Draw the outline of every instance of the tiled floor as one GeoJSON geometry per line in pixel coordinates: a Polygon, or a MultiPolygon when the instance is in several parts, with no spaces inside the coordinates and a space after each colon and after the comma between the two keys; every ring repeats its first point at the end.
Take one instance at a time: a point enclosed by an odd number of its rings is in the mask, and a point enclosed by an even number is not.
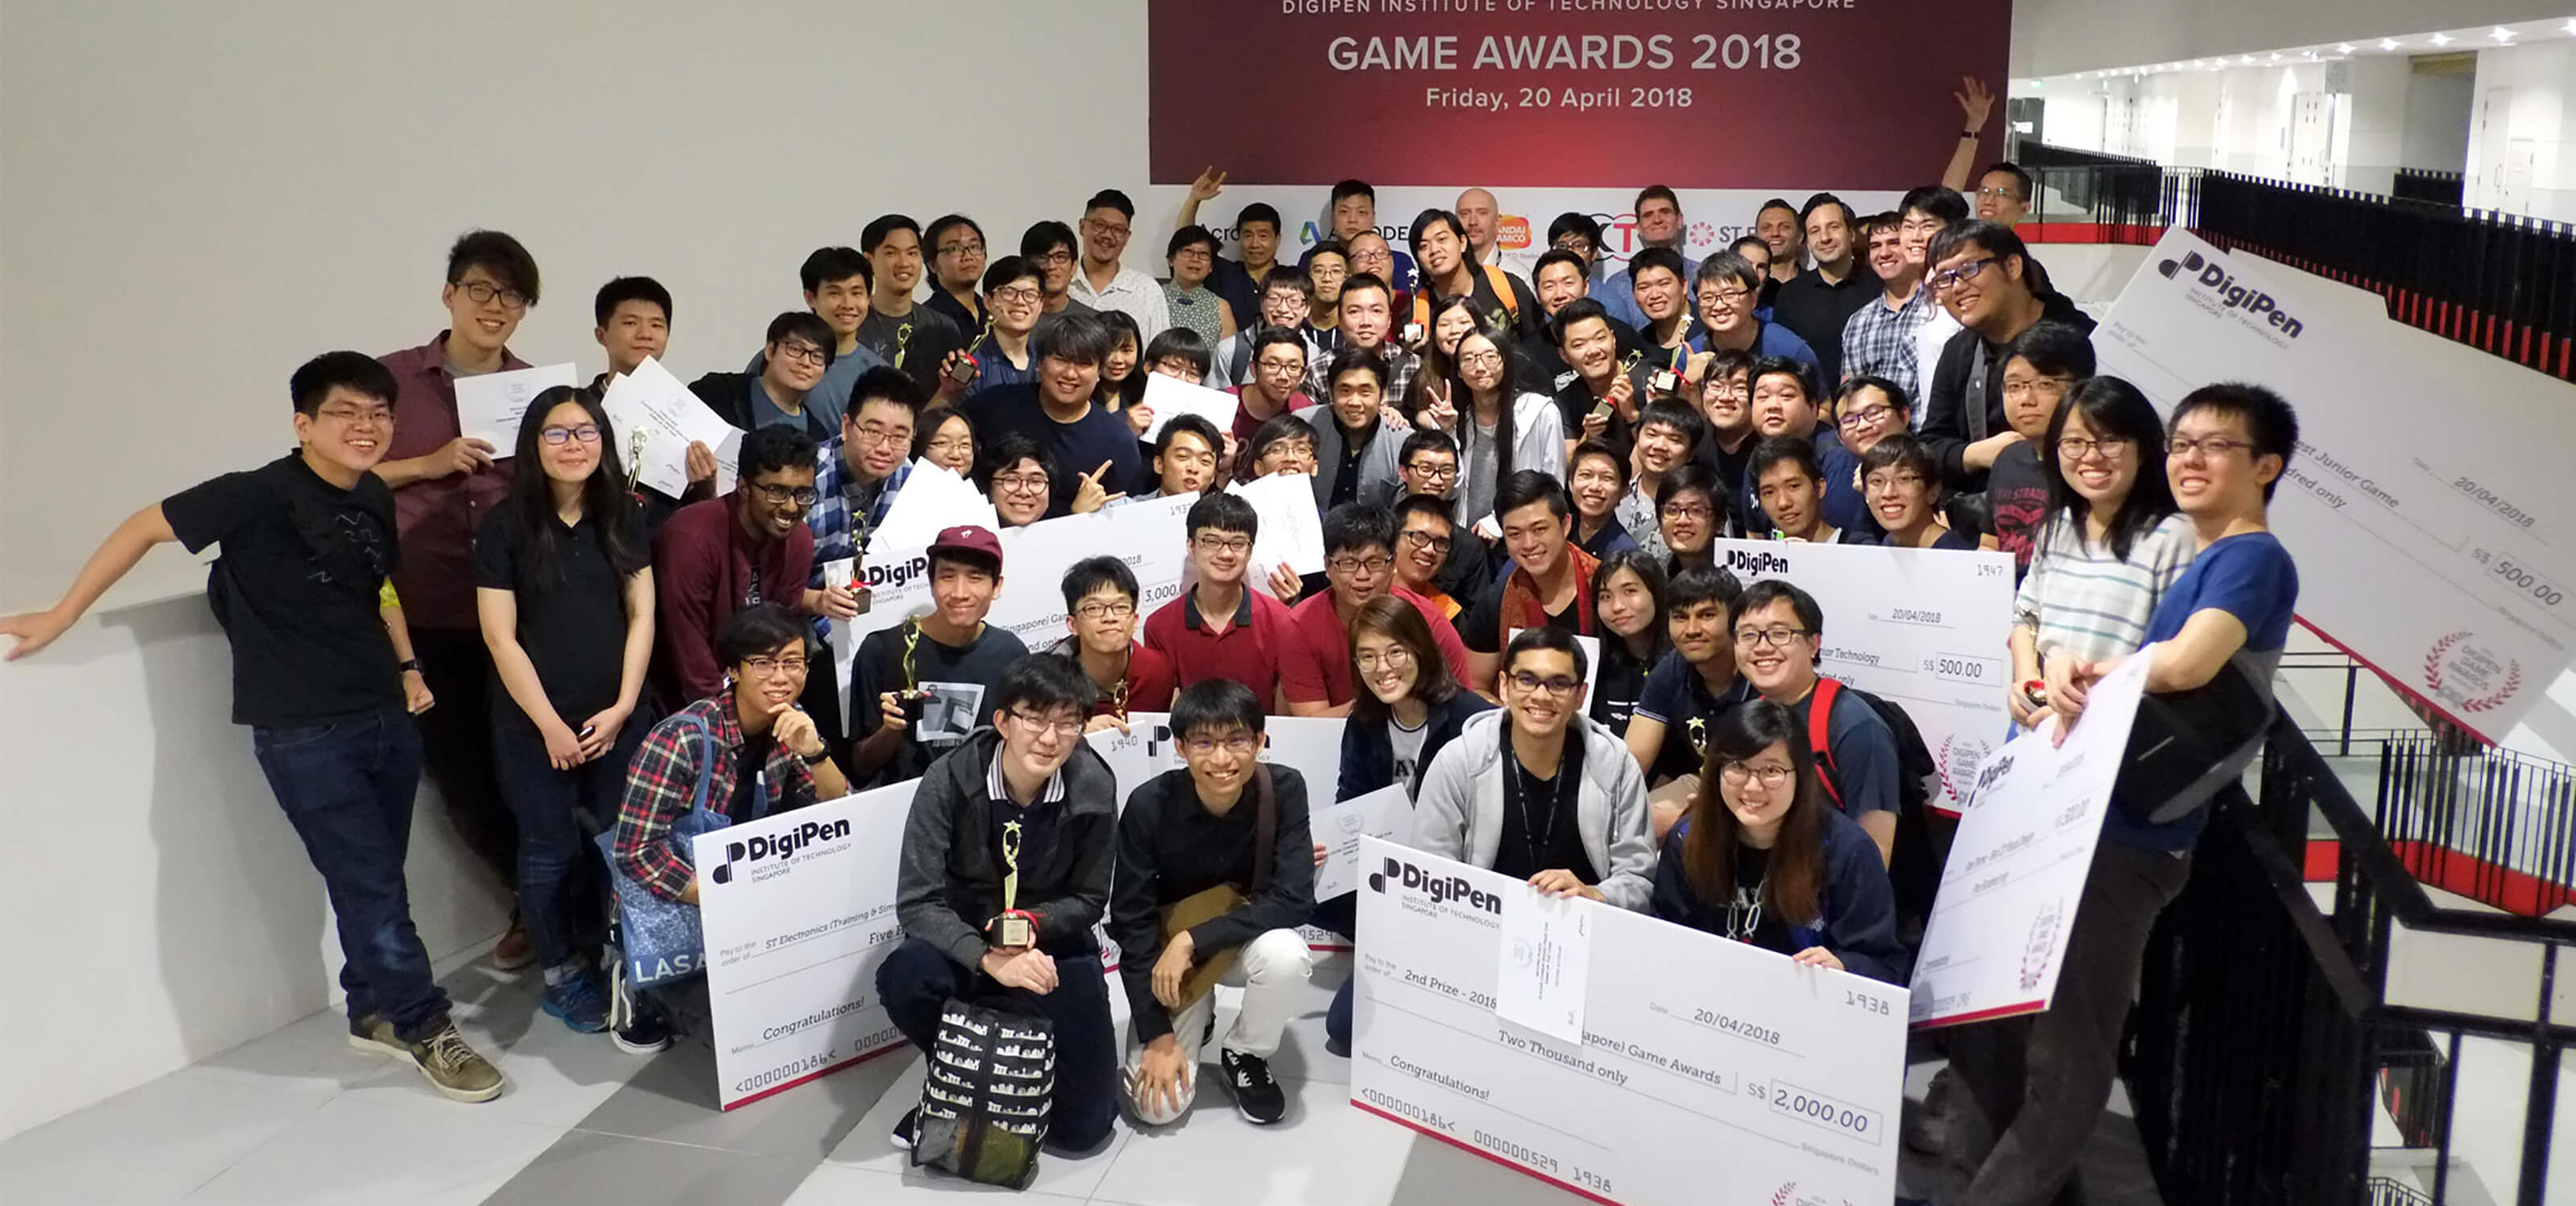
{"type": "MultiPolygon", "coordinates": [[[[727,1114],[714,1108],[712,1053],[687,1044],[656,1057],[626,1057],[600,1036],[575,1035],[533,1010],[533,977],[471,965],[447,977],[466,1028],[511,1078],[499,1101],[467,1107],[436,1098],[409,1067],[350,1050],[337,1014],[319,1014],[116,1098],[0,1143],[0,1201],[12,1206],[563,1206],[902,1204],[997,1192],[911,1170],[887,1131],[920,1090],[920,1063],[908,1053],[891,1054],[727,1114]]],[[[1347,1062],[1322,1051],[1323,988],[1313,988],[1275,1066],[1294,1101],[1287,1123],[1265,1132],[1240,1120],[1217,1089],[1182,1124],[1148,1135],[1122,1128],[1102,1151],[1080,1160],[1046,1156],[1036,1183],[1016,1200],[1049,1206],[1088,1202],[1129,1206],[1369,1206],[1382,1203],[1476,1203],[1480,1206],[1573,1206],[1575,1196],[1353,1109],[1346,1102],[1347,1062]]],[[[2112,1206],[2149,1206],[2156,1201],[2127,1119],[2107,1114],[2087,1160],[2087,1189],[2112,1206]]],[[[1347,960],[1324,963],[1318,980],[1336,984],[1347,960]]],[[[1908,1166],[1900,1190],[1914,1193],[1925,1168],[1908,1166]]],[[[1918,1065],[1908,1083],[1919,1096],[1930,1070],[1918,1065]]]]}

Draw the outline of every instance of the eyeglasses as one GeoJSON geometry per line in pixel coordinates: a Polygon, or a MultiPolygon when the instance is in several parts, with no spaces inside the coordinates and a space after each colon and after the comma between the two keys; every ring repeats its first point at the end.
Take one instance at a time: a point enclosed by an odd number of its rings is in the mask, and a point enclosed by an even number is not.
{"type": "Polygon", "coordinates": [[[993,296],[996,301],[1007,304],[1020,305],[1043,301],[1042,289],[1025,286],[1012,286],[993,291],[993,296]]]}
{"type": "Polygon", "coordinates": [[[1736,644],[1743,647],[1788,646],[1798,638],[1809,634],[1808,630],[1782,627],[1767,629],[1750,629],[1738,630],[1734,635],[1736,644]]]}
{"type": "Polygon", "coordinates": [[[1347,266],[1337,267],[1325,266],[1319,262],[1308,267],[1308,275],[1318,281],[1343,279],[1350,273],[1347,266]]]}
{"type": "Polygon", "coordinates": [[[1204,247],[1195,245],[1182,248],[1172,254],[1171,259],[1177,261],[1181,260],[1204,261],[1210,259],[1210,252],[1204,247]]]}
{"type": "Polygon", "coordinates": [[[585,444],[596,444],[601,438],[600,428],[595,424],[585,423],[571,427],[544,427],[540,433],[542,441],[549,446],[561,446],[570,441],[577,440],[585,444]]]}
{"type": "Polygon", "coordinates": [[[1302,358],[1296,362],[1274,357],[1266,357],[1258,362],[1259,369],[1265,373],[1282,375],[1303,374],[1304,362],[1302,358]]]}
{"type": "Polygon", "coordinates": [[[1392,559],[1384,556],[1356,557],[1345,555],[1328,559],[1328,568],[1334,571],[1347,574],[1356,573],[1382,573],[1391,568],[1392,559]]]}
{"type": "Polygon", "coordinates": [[[1012,473],[995,475],[991,480],[995,489],[1002,492],[1017,494],[1036,494],[1046,492],[1050,483],[1045,473],[1012,473]]]}
{"type": "Polygon", "coordinates": [[[1499,367],[1503,362],[1503,358],[1499,351],[1487,350],[1488,351],[1460,353],[1457,357],[1457,363],[1462,368],[1488,368],[1499,367]]]}
{"type": "Polygon", "coordinates": [[[1199,550],[1212,553],[1219,552],[1248,553],[1253,545],[1253,538],[1246,536],[1225,536],[1202,534],[1193,538],[1193,543],[1199,550]]]}
{"type": "Polygon", "coordinates": [[[394,420],[391,409],[383,407],[364,408],[350,407],[328,407],[317,410],[315,417],[344,425],[386,426],[392,424],[394,420]]]}
{"type": "Polygon", "coordinates": [[[2099,439],[2076,436],[2065,436],[2058,441],[2057,447],[2060,457],[2070,461],[2080,461],[2098,452],[2105,458],[2115,458],[2132,445],[2130,440],[2119,438],[2099,439]]]}
{"type": "Polygon", "coordinates": [[[1176,356],[1167,356],[1157,361],[1154,366],[1155,370],[1166,375],[1192,382],[1200,381],[1204,374],[1198,366],[1190,361],[1176,356]]]}
{"type": "Polygon", "coordinates": [[[1587,257],[1593,252],[1593,245],[1587,240],[1579,237],[1569,236],[1555,240],[1553,246],[1558,249],[1568,250],[1587,257]]]}
{"type": "Polygon", "coordinates": [[[1957,284],[1974,280],[1987,266],[1998,262],[1993,256],[1967,262],[1946,270],[1931,274],[1928,281],[1936,294],[1949,291],[1957,284]]]}
{"type": "Polygon", "coordinates": [[[1705,505],[1675,504],[1661,508],[1661,514],[1669,519],[1706,521],[1712,518],[1714,513],[1713,508],[1705,505]]]}
{"type": "Polygon", "coordinates": [[[971,453],[973,446],[973,439],[971,435],[948,434],[934,437],[926,445],[927,450],[934,453],[971,453]]]}
{"type": "Polygon", "coordinates": [[[1408,470],[1420,476],[1436,481],[1456,478],[1459,474],[1458,466],[1454,463],[1423,463],[1418,461],[1406,466],[1408,470]]]}
{"type": "Polygon", "coordinates": [[[1059,247],[1036,257],[1041,264],[1051,266],[1068,265],[1074,260],[1074,255],[1071,250],[1059,247]]]}
{"type": "Polygon", "coordinates": [[[1998,186],[1996,187],[1982,187],[1976,191],[1976,196],[1990,198],[2008,198],[2016,200],[2022,199],[2016,188],[2009,186],[1998,186]]]}
{"type": "Polygon", "coordinates": [[[1133,616],[1136,610],[1134,602],[1128,600],[1087,602],[1080,604],[1074,611],[1082,619],[1096,621],[1111,619],[1125,619],[1133,616]]]}
{"type": "Polygon", "coordinates": [[[1894,413],[1893,408],[1886,406],[1872,406],[1846,412],[1838,418],[1838,426],[1845,428],[1852,428],[1876,424],[1894,413]]]}
{"type": "Polygon", "coordinates": [[[1079,736],[1087,723],[1080,716],[1065,718],[1051,718],[1033,715],[1014,708],[1006,713],[1017,723],[1030,731],[1032,736],[1041,737],[1051,736],[1061,739],[1069,739],[1079,736]]]}
{"type": "Polygon", "coordinates": [[[1362,650],[1354,655],[1354,665],[1364,673],[1373,672],[1381,668],[1398,668],[1413,664],[1414,657],[1411,651],[1401,646],[1387,648],[1383,653],[1362,650]]]}
{"type": "Polygon", "coordinates": [[[780,355],[786,359],[802,361],[815,366],[825,366],[828,362],[828,355],[824,349],[800,341],[782,343],[778,345],[780,355]]]}
{"type": "Polygon", "coordinates": [[[893,428],[882,424],[868,423],[855,428],[856,441],[864,446],[900,446],[909,444],[912,434],[909,430],[893,428]]]}
{"type": "Polygon", "coordinates": [[[2042,391],[2044,386],[2048,391],[2062,395],[2065,390],[2072,382],[2072,378],[2061,376],[2045,376],[2027,380],[2006,380],[2001,387],[2002,394],[2007,397],[2027,397],[2042,391]]]}
{"type": "Polygon", "coordinates": [[[1127,237],[1130,233],[1130,227],[1124,223],[1113,223],[1095,219],[1083,219],[1083,225],[1089,230],[1121,238],[1127,237]]]}
{"type": "Polygon", "coordinates": [[[807,670],[807,659],[801,655],[787,655],[782,657],[755,656],[744,659],[743,665],[753,678],[767,678],[776,674],[801,675],[807,670]]]}
{"type": "Polygon", "coordinates": [[[1251,754],[1258,747],[1259,739],[1256,735],[1239,732],[1223,738],[1191,737],[1181,743],[1187,754],[1204,757],[1211,755],[1221,749],[1230,754],[1240,756],[1251,754]]]}
{"type": "Polygon", "coordinates": [[[1401,533],[1402,540],[1416,549],[1424,549],[1444,556],[1453,546],[1453,538],[1449,536],[1437,535],[1421,530],[1414,530],[1401,533]]]}
{"type": "Polygon", "coordinates": [[[1750,291],[1740,288],[1728,290],[1714,290],[1700,293],[1697,298],[1702,306],[1709,309],[1732,308],[1743,304],[1751,295],[1750,291]]]}
{"type": "Polygon", "coordinates": [[[529,306],[530,300],[527,294],[516,289],[506,288],[484,281],[469,281],[456,284],[476,305],[490,304],[497,298],[505,309],[513,311],[523,311],[529,306]]]}
{"type": "Polygon", "coordinates": [[[2250,442],[2223,436],[2210,436],[2195,438],[2177,436],[2170,439],[2167,446],[2168,455],[2173,458],[2183,458],[2204,452],[2211,457],[2222,457],[2241,449],[2250,449],[2255,446],[2250,442]]]}
{"type": "Polygon", "coordinates": [[[940,255],[981,255],[985,253],[985,245],[980,242],[956,242],[937,245],[936,253],[940,255]]]}
{"type": "Polygon", "coordinates": [[[1794,774],[1794,770],[1788,767],[1772,766],[1754,767],[1740,762],[1727,762],[1720,767],[1720,777],[1728,785],[1740,787],[1757,778],[1765,789],[1776,790],[1788,784],[1794,774]]]}
{"type": "Polygon", "coordinates": [[[1895,487],[1921,488],[1928,480],[1919,474],[1909,473],[1872,473],[1865,480],[1865,489],[1872,491],[1880,491],[1895,487]]]}
{"type": "Polygon", "coordinates": [[[744,483],[772,505],[785,505],[792,504],[800,508],[812,507],[820,498],[819,491],[812,487],[797,487],[760,483],[744,483]]]}
{"type": "Polygon", "coordinates": [[[1581,680],[1566,676],[1549,676],[1544,678],[1526,671],[1518,671],[1508,675],[1508,680],[1520,691],[1526,694],[1544,692],[1551,696],[1566,696],[1582,685],[1581,680]]]}

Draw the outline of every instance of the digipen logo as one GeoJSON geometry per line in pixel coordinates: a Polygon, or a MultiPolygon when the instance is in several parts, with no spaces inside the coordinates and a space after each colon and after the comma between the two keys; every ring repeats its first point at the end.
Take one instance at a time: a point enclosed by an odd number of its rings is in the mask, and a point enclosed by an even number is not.
{"type": "Polygon", "coordinates": [[[734,881],[733,869],[736,863],[761,861],[768,858],[791,859],[797,852],[817,843],[848,838],[851,833],[850,821],[845,819],[828,822],[808,822],[776,835],[749,838],[742,842],[726,843],[725,861],[710,874],[714,882],[725,885],[734,881]]]}
{"type": "Polygon", "coordinates": [[[1499,915],[1502,911],[1499,896],[1478,890],[1463,877],[1437,875],[1399,859],[1390,857],[1383,860],[1382,869],[1368,876],[1368,884],[1374,892],[1386,894],[1390,883],[1427,896],[1434,905],[1455,902],[1467,907],[1499,915]]]}
{"type": "Polygon", "coordinates": [[[2222,309],[2239,311],[2248,322],[2258,320],[2287,338],[2296,338],[2305,327],[2302,321],[2282,310],[2272,295],[2237,282],[2221,263],[2208,260],[2196,252],[2188,252],[2181,261],[2165,260],[2158,263],[2157,271],[2168,279],[2183,280],[2212,291],[2222,309]]]}
{"type": "Polygon", "coordinates": [[[889,564],[876,564],[867,566],[863,575],[863,584],[870,589],[899,589],[924,577],[929,566],[925,555],[889,564]]]}
{"type": "Polygon", "coordinates": [[[1787,558],[1773,552],[1730,549],[1727,555],[1728,568],[1748,574],[1759,575],[1776,573],[1783,574],[1790,572],[1790,564],[1787,558]]]}

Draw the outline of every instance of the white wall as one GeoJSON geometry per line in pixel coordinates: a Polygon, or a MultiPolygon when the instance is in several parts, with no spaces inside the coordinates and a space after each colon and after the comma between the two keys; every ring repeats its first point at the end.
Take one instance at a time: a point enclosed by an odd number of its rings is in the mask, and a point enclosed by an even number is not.
{"type": "MultiPolygon", "coordinates": [[[[1089,192],[1112,183],[1146,196],[1143,0],[952,0],[930,7],[791,0],[748,10],[664,0],[613,5],[59,4],[6,0],[0,48],[0,352],[0,613],[45,604],[121,516],[175,488],[274,456],[290,444],[285,378],[299,360],[332,346],[381,351],[422,342],[444,325],[437,297],[447,242],[478,224],[518,234],[542,264],[545,296],[513,344],[528,359],[596,362],[587,294],[611,274],[650,272],[678,295],[672,362],[684,372],[740,365],[770,315],[799,303],[794,266],[816,245],[851,242],[877,212],[973,212],[1000,249],[1041,216],[1071,220],[1089,192]]],[[[330,973],[322,893],[227,715],[227,658],[184,554],[164,549],[128,589],[40,658],[0,668],[0,752],[12,873],[0,878],[0,1030],[1,1136],[246,1039],[324,1004],[330,973]]],[[[411,882],[425,937],[442,954],[490,937],[502,919],[495,891],[465,871],[426,792],[411,882]]],[[[1151,204],[1139,232],[1169,221],[1151,204]]]]}
{"type": "Polygon", "coordinates": [[[2482,50],[2479,55],[2467,149],[2469,178],[2465,194],[2466,205],[2576,222],[2576,41],[2553,40],[2530,45],[2482,50]]]}
{"type": "Polygon", "coordinates": [[[2567,0],[2455,0],[2432,8],[2417,0],[2338,0],[2331,4],[2247,3],[2242,0],[2170,0],[2142,5],[2124,0],[2017,0],[2013,12],[2012,76],[2026,78],[2319,44],[2413,34],[2432,28],[2451,28],[2568,17],[2567,0]]]}

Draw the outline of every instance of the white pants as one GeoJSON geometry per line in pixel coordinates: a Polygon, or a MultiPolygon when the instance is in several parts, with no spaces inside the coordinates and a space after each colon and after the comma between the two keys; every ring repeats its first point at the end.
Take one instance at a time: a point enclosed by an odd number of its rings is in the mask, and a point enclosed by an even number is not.
{"type": "MultiPolygon", "coordinates": [[[[1273,929],[1246,944],[1219,983],[1244,989],[1239,1015],[1219,1045],[1225,1050],[1266,1059],[1275,1054],[1292,1011],[1295,989],[1311,969],[1312,955],[1306,939],[1295,929],[1273,929]]],[[[1181,1048],[1185,1069],[1177,1102],[1169,1109],[1148,1110],[1136,1099],[1135,1084],[1145,1051],[1130,1029],[1121,1087],[1140,1119],[1148,1125],[1162,1125],[1176,1120],[1189,1109],[1197,1090],[1203,1039],[1214,1011],[1216,994],[1213,989],[1172,1016],[1172,1035],[1181,1048]]]]}

